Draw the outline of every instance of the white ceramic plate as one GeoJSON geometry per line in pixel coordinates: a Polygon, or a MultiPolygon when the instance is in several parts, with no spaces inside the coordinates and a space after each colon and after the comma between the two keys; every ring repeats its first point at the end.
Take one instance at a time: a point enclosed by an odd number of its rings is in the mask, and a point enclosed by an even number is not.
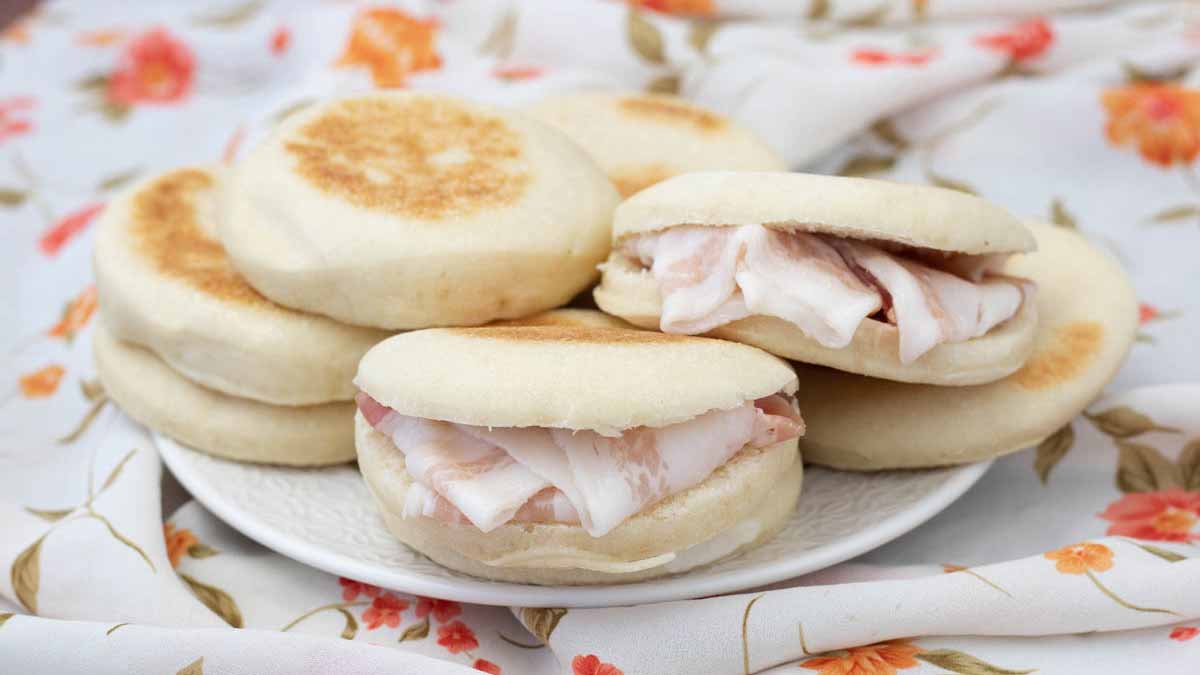
{"type": "Polygon", "coordinates": [[[159,435],[154,436],[163,458],[178,480],[209,510],[247,536],[280,553],[324,571],[387,588],[451,600],[490,605],[580,607],[613,606],[685,599],[739,591],[777,582],[841,562],[883,544],[920,525],[958,498],[984,474],[991,461],[953,468],[861,474],[806,467],[798,512],[776,539],[749,553],[680,574],[642,582],[605,586],[539,586],[487,581],[445,569],[395,540],[387,530],[354,464],[322,469],[296,469],[225,461],[193,450],[159,435]]]}

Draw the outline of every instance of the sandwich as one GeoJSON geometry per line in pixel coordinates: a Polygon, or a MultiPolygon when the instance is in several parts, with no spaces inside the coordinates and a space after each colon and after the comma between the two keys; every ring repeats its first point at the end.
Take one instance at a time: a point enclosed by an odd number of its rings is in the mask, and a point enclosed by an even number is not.
{"type": "Polygon", "coordinates": [[[534,324],[412,331],[381,342],[363,358],[355,381],[360,389],[355,426],[359,466],[389,529],[400,540],[448,568],[490,579],[539,584],[594,584],[642,579],[683,571],[764,543],[788,521],[800,492],[802,466],[795,445],[805,426],[791,399],[797,382],[788,364],[755,348],[723,341],[544,318],[534,324]]]}
{"type": "Polygon", "coordinates": [[[550,96],[527,108],[528,113],[562,131],[583,148],[607,174],[624,198],[663,180],[686,172],[720,170],[755,171],[786,171],[787,164],[753,132],[725,116],[674,96],[636,93],[574,93],[550,96]]]}
{"type": "Polygon", "coordinates": [[[1023,224],[1002,209],[976,197],[952,190],[866,179],[770,172],[703,172],[677,176],[638,193],[621,204],[614,217],[613,248],[594,296],[599,307],[636,325],[677,334],[701,334],[753,345],[785,358],[891,380],[948,385],[969,385],[997,380],[1017,370],[1029,356],[1036,327],[1035,283],[1001,272],[1007,257],[1035,249],[1035,240],[1023,224]]]}
{"type": "Polygon", "coordinates": [[[435,93],[375,92],[317,103],[289,116],[233,169],[218,233],[236,268],[255,289],[276,303],[353,324],[394,330],[439,326],[480,325],[496,319],[518,318],[562,305],[596,280],[596,267],[608,254],[612,211],[619,199],[616,190],[595,163],[561,132],[520,113],[435,93]]]}
{"type": "Polygon", "coordinates": [[[351,382],[358,362],[366,350],[390,334],[382,331],[342,324],[325,317],[291,310],[269,301],[248,284],[233,267],[216,235],[224,174],[218,169],[196,165],[150,176],[110,202],[99,221],[93,254],[98,293],[107,325],[116,338],[147,348],[172,368],[197,383],[229,395],[277,405],[304,405],[351,400],[356,392],[351,382]]]}
{"type": "Polygon", "coordinates": [[[1078,233],[1064,227],[1032,222],[1027,224],[1037,241],[1037,251],[1012,257],[1002,269],[1003,274],[1031,280],[1039,286],[1036,301],[1039,320],[1031,353],[1021,368],[999,381],[974,386],[946,387],[886,381],[803,364],[796,365],[802,386],[797,397],[811,428],[801,443],[805,461],[839,469],[872,470],[939,466],[984,460],[1030,447],[1057,433],[1097,397],[1119,369],[1134,341],[1138,324],[1138,303],[1130,281],[1117,262],[1078,233]]]}
{"type": "Polygon", "coordinates": [[[98,376],[108,397],[134,420],[183,444],[211,455],[236,461],[296,466],[322,466],[350,462],[355,458],[353,422],[355,410],[353,402],[343,401],[311,405],[282,406],[231,396],[195,383],[174,370],[148,349],[117,339],[109,328],[102,311],[101,320],[93,333],[93,350],[98,376]]]}
{"type": "Polygon", "coordinates": [[[145,178],[110,202],[97,225],[94,264],[102,323],[94,343],[101,380],[114,400],[136,420],[204,451],[235,459],[307,465],[352,461],[353,379],[358,360],[372,346],[387,336],[386,332],[341,324],[325,317],[300,312],[274,304],[248,285],[232,266],[215,234],[224,177],[220,170],[201,166],[180,168],[145,178]]]}

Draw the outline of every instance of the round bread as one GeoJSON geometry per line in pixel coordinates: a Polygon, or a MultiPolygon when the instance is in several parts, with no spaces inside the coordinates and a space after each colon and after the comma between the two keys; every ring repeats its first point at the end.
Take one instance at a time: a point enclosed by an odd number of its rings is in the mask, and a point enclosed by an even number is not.
{"type": "Polygon", "coordinates": [[[755,521],[746,541],[734,541],[723,556],[756,546],[772,538],[790,518],[800,492],[802,469],[794,439],[763,449],[746,448],[697,486],[663,500],[627,520],[603,537],[591,537],[581,526],[558,523],[508,523],[485,534],[470,524],[449,524],[425,517],[402,518],[405,496],[414,479],[405,471],[403,454],[385,436],[374,430],[359,413],[355,418],[360,470],[381,508],[385,523],[398,539],[446,567],[484,578],[535,584],[588,584],[632,581],[682,571],[673,565],[676,553],[707,541],[750,520],[755,521]]]}
{"type": "Polygon", "coordinates": [[[294,311],[272,303],[249,286],[230,264],[214,233],[221,176],[215,169],[190,166],[145,179],[109,203],[99,223],[93,256],[97,285],[108,325],[116,337],[148,348],[189,379],[227,394],[282,405],[300,405],[351,400],[356,392],[351,381],[359,358],[374,344],[388,336],[382,331],[339,324],[325,317],[294,311]]]}
{"type": "Polygon", "coordinates": [[[610,436],[636,426],[660,427],[687,420],[711,410],[725,410],[777,392],[793,392],[797,381],[787,362],[752,347],[726,341],[637,330],[553,325],[549,326],[501,326],[413,331],[392,337],[371,349],[363,358],[355,381],[359,388],[384,405],[409,416],[483,426],[508,427],[539,426],[593,431],[610,436]]]}
{"type": "MultiPolygon", "coordinates": [[[[847,347],[835,349],[823,346],[792,323],[772,316],[754,316],[723,325],[705,334],[711,337],[752,345],[776,355],[801,362],[825,365],[839,370],[897,381],[950,385],[970,385],[995,381],[1017,371],[1032,352],[1038,316],[1034,303],[1023,303],[1016,315],[979,338],[961,342],[939,344],[912,363],[904,364],[899,358],[899,331],[894,325],[868,318],[862,321],[847,347]]],[[[642,328],[657,330],[660,324],[661,298],[657,281],[649,273],[615,250],[603,269],[602,283],[594,290],[594,297],[600,308],[642,328]]]]}
{"type": "Polygon", "coordinates": [[[348,401],[308,406],[276,406],[231,396],[197,385],[174,371],[160,359],[146,349],[117,340],[102,321],[93,333],[93,345],[98,374],[108,396],[130,417],[152,429],[209,454],[241,461],[303,466],[329,465],[351,461],[355,458],[353,423],[354,405],[348,401]]]}
{"type": "Polygon", "coordinates": [[[970,462],[997,456],[1034,445],[1067,423],[1095,398],[1118,369],[1135,339],[1138,313],[1136,296],[1124,272],[1110,256],[1088,243],[1081,235],[1060,226],[1029,224],[1038,241],[1038,252],[1012,258],[1005,272],[1032,279],[1039,285],[1036,302],[1040,318],[1032,355],[1019,370],[1001,381],[979,386],[950,388],[883,381],[813,366],[796,366],[802,384],[797,397],[809,429],[800,444],[806,461],[839,469],[868,470],[935,466],[970,462]]]}
{"type": "Polygon", "coordinates": [[[636,329],[633,325],[619,318],[596,310],[576,308],[557,309],[518,319],[497,321],[489,325],[498,326],[553,326],[595,328],[613,328],[636,329]]]}
{"type": "Polygon", "coordinates": [[[678,176],[654,185],[623,202],[613,216],[614,243],[633,235],[678,225],[737,226],[757,223],[771,228],[831,234],[840,237],[863,239],[964,254],[1014,253],[1034,250],[1035,239],[1017,218],[990,202],[956,190],[864,178],[776,172],[702,172],[678,176]]]}
{"type": "Polygon", "coordinates": [[[394,329],[483,324],[495,319],[516,318],[563,304],[595,279],[596,265],[608,254],[612,211],[620,197],[596,164],[562,133],[527,116],[442,95],[395,92],[377,92],[315,104],[286,118],[232,173],[220,235],[237,269],[264,295],[284,305],[330,316],[347,323],[394,329]]]}
{"type": "Polygon", "coordinates": [[[675,175],[695,171],[720,170],[760,171],[787,171],[786,163],[754,133],[723,116],[673,96],[630,93],[576,93],[549,97],[528,108],[529,113],[563,131],[591,155],[625,197],[675,175]]]}

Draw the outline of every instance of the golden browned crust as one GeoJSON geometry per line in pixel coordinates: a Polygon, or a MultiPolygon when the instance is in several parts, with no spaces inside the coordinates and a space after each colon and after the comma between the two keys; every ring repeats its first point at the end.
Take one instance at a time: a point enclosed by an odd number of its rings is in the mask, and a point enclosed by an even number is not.
{"type": "Polygon", "coordinates": [[[624,166],[612,171],[609,175],[610,180],[614,183],[622,197],[627,197],[679,173],[672,170],[665,165],[660,163],[644,165],[624,166]]]}
{"type": "Polygon", "coordinates": [[[499,340],[521,342],[567,342],[597,344],[635,344],[678,343],[701,339],[688,336],[668,334],[642,330],[574,325],[565,322],[560,324],[487,326],[475,328],[448,329],[449,332],[484,340],[499,340]]]}
{"type": "Polygon", "coordinates": [[[1013,382],[1026,389],[1039,390],[1052,387],[1062,382],[1072,380],[1086,369],[1094,358],[1103,342],[1104,328],[1099,322],[1081,321],[1067,324],[1059,328],[1052,343],[1048,348],[1035,352],[1023,366],[1011,376],[1013,382]]]}
{"type": "Polygon", "coordinates": [[[726,125],[726,120],[717,114],[674,98],[663,96],[637,96],[622,99],[619,104],[621,110],[635,116],[652,119],[658,122],[686,125],[700,131],[711,132],[723,129],[726,125]]]}
{"type": "Polygon", "coordinates": [[[181,280],[202,293],[223,300],[265,307],[273,305],[249,285],[232,267],[221,244],[202,229],[197,216],[197,194],[214,187],[213,176],[200,170],[184,169],[165,174],[139,192],[132,201],[130,232],[136,244],[137,252],[151,263],[157,271],[165,276],[181,280]]]}
{"type": "Polygon", "coordinates": [[[451,101],[416,98],[411,100],[354,99],[341,102],[299,129],[284,146],[296,160],[295,170],[315,187],[360,207],[425,219],[467,215],[488,208],[502,207],[517,202],[531,181],[531,171],[523,154],[523,137],[500,118],[466,109],[451,101]]]}
{"type": "Polygon", "coordinates": [[[493,322],[490,326],[506,326],[511,327],[528,326],[561,326],[574,327],[617,328],[633,330],[640,329],[619,318],[592,309],[572,308],[568,307],[544,312],[518,319],[504,320],[493,322]]]}

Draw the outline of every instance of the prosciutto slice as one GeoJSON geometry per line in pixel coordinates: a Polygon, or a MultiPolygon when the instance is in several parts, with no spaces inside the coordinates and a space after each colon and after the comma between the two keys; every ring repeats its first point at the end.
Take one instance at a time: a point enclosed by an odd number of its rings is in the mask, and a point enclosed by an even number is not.
{"type": "MultiPolygon", "coordinates": [[[[538,492],[516,511],[510,521],[517,522],[579,524],[578,513],[560,490],[550,487],[538,492]]],[[[414,483],[407,493],[402,516],[408,518],[423,516],[449,523],[467,524],[471,522],[463,513],[448,500],[420,483],[414,483]]]]}
{"type": "Polygon", "coordinates": [[[1004,280],[990,279],[974,283],[949,273],[887,253],[876,247],[860,241],[842,239],[831,242],[854,268],[862,270],[887,293],[890,300],[889,320],[898,327],[900,338],[900,359],[902,363],[911,363],[938,344],[945,342],[960,342],[984,335],[993,327],[1014,315],[1021,305],[1023,294],[1020,286],[1004,280]]]}
{"type": "Polygon", "coordinates": [[[793,323],[825,347],[838,348],[848,345],[860,321],[881,309],[881,295],[857,277],[843,261],[837,251],[817,235],[780,232],[756,225],[732,228],[683,226],[636,239],[635,254],[649,267],[658,282],[663,299],[661,327],[664,332],[695,334],[756,314],[777,316],[793,323]]]}
{"type": "Polygon", "coordinates": [[[993,273],[1003,262],[1003,256],[946,256],[940,262],[949,272],[862,241],[808,233],[779,231],[758,224],[733,227],[680,226],[635,238],[625,244],[625,253],[649,268],[659,286],[662,302],[661,328],[664,332],[697,334],[752,315],[769,315],[789,321],[824,347],[842,348],[848,345],[863,320],[880,313],[900,331],[900,362],[911,363],[940,343],[964,341],[978,337],[1015,315],[1033,287],[1029,282],[1005,278],[993,273]]]}
{"type": "Polygon", "coordinates": [[[550,485],[544,479],[516,461],[500,448],[463,433],[457,425],[395,414],[389,414],[375,428],[390,436],[396,444],[404,449],[406,469],[415,480],[442,496],[461,511],[473,523],[483,531],[488,531],[510,520],[527,501],[550,485]]]}
{"type": "Polygon", "coordinates": [[[665,498],[698,484],[745,446],[766,447],[803,434],[803,423],[792,403],[776,395],[729,410],[708,412],[685,422],[659,428],[637,427],[613,438],[588,431],[540,428],[491,428],[406,417],[360,393],[357,401],[369,424],[388,437],[405,456],[406,468],[416,483],[407,493],[403,516],[426,516],[447,522],[469,522],[485,532],[507,522],[577,522],[593,536],[602,536],[631,516],[665,498]]]}

